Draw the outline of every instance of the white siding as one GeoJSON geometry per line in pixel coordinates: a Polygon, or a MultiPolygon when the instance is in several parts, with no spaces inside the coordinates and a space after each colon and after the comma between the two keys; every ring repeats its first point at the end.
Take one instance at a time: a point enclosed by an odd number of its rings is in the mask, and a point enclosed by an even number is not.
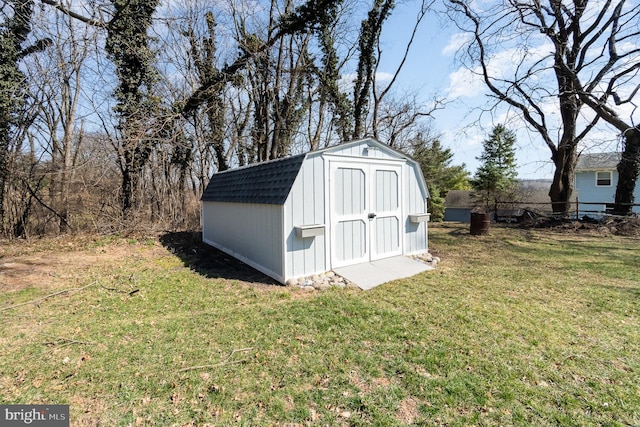
{"type": "Polygon", "coordinates": [[[317,156],[309,156],[305,161],[286,201],[284,207],[285,216],[284,220],[285,256],[285,280],[327,271],[328,267],[326,260],[326,246],[328,229],[325,219],[325,187],[324,166],[322,158],[317,156]],[[325,225],[325,235],[302,239],[296,236],[294,227],[304,225],[325,225]]]}
{"type": "Polygon", "coordinates": [[[415,223],[411,223],[408,216],[412,214],[427,212],[426,199],[426,194],[419,182],[422,178],[415,166],[409,163],[405,167],[405,184],[404,182],[405,200],[405,227],[404,254],[416,254],[428,251],[427,222],[415,223]]]}
{"type": "Polygon", "coordinates": [[[383,159],[397,159],[399,156],[390,150],[388,151],[383,148],[371,148],[369,144],[371,140],[364,140],[352,143],[334,146],[327,150],[333,155],[364,157],[383,159]]]}
{"type": "Polygon", "coordinates": [[[283,261],[284,252],[283,247],[282,206],[276,205],[213,202],[203,202],[203,241],[226,252],[279,281],[284,282],[283,261]]]}

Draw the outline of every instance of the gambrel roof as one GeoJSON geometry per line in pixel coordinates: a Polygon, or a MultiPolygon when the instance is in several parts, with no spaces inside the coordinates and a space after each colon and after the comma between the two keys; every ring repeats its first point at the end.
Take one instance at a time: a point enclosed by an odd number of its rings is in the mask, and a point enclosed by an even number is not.
{"type": "Polygon", "coordinates": [[[576,166],[576,171],[614,170],[620,161],[622,153],[618,152],[608,152],[606,153],[584,153],[579,156],[576,166]]]}
{"type": "Polygon", "coordinates": [[[347,150],[351,147],[359,147],[365,141],[370,150],[383,151],[394,157],[403,158],[414,166],[416,171],[420,178],[418,181],[424,194],[429,197],[428,189],[424,184],[424,179],[419,164],[404,153],[370,138],[366,138],[336,145],[299,155],[273,160],[213,174],[202,196],[200,201],[284,205],[291,189],[305,159],[310,156],[319,156],[339,150],[347,150]]]}
{"type": "Polygon", "coordinates": [[[200,200],[205,201],[244,203],[267,204],[280,205],[284,204],[304,160],[307,155],[303,154],[274,160],[214,174],[211,178],[200,200]]]}

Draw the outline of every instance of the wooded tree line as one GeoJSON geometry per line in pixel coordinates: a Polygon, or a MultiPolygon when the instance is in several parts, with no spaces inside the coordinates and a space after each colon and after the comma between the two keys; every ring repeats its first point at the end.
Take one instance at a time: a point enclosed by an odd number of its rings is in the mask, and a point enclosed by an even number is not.
{"type": "MultiPolygon", "coordinates": [[[[354,0],[273,0],[163,3],[158,0],[106,0],[99,2],[43,0],[6,0],[0,10],[0,208],[2,235],[15,236],[84,229],[109,230],[152,224],[168,228],[193,227],[199,223],[198,199],[212,172],[299,153],[369,135],[424,160],[425,174],[436,186],[467,185],[465,168],[450,166],[452,154],[429,131],[428,115],[444,104],[440,98],[426,104],[413,95],[399,92],[395,86],[405,60],[400,61],[391,79],[379,81],[378,67],[384,51],[379,41],[386,22],[396,6],[393,0],[375,0],[365,3],[354,0]],[[453,178],[438,178],[443,169],[453,178]]],[[[501,19],[486,20],[462,1],[446,1],[453,21],[472,35],[468,56],[498,101],[510,103],[536,131],[545,130],[544,108],[528,101],[559,97],[562,116],[578,117],[584,105],[595,111],[593,125],[601,118],[619,128],[626,141],[625,160],[638,170],[638,151],[633,123],[626,129],[614,105],[632,103],[637,91],[620,90],[637,83],[637,7],[604,2],[600,13],[583,19],[587,1],[522,4],[514,2],[501,3],[501,19]],[[490,76],[488,45],[497,50],[508,25],[520,22],[520,35],[531,29],[554,39],[556,61],[552,67],[543,61],[518,67],[525,74],[517,80],[490,76]],[[525,79],[552,70],[563,85],[536,89],[525,79]],[[603,59],[607,64],[589,81],[582,80],[581,70],[592,73],[603,59]]],[[[569,199],[578,143],[592,125],[576,135],[575,126],[562,122],[566,131],[556,143],[550,129],[541,133],[558,168],[550,196],[555,202],[569,199]]],[[[410,37],[404,59],[410,54],[416,30],[433,4],[416,2],[416,20],[406,28],[410,37]]]]}
{"type": "MultiPolygon", "coordinates": [[[[13,236],[87,228],[114,229],[151,223],[169,227],[198,226],[198,199],[212,172],[312,150],[372,134],[398,148],[407,147],[437,103],[424,104],[392,90],[393,82],[377,82],[376,73],[382,51],[380,44],[381,29],[395,6],[392,0],[377,0],[362,14],[362,2],[315,0],[297,3],[292,0],[207,2],[195,0],[179,4],[163,4],[158,0],[109,0],[102,2],[10,0],[2,7],[1,50],[0,207],[3,234],[13,236]],[[357,69],[353,82],[342,77],[346,71],[357,69]]],[[[428,3],[417,4],[415,28],[427,13],[428,3]]]]}

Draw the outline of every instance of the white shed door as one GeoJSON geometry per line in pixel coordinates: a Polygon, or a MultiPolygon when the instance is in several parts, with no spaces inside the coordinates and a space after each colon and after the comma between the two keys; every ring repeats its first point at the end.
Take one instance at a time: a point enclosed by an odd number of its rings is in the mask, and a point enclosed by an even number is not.
{"type": "Polygon", "coordinates": [[[339,267],[402,254],[401,237],[401,165],[373,164],[359,162],[330,162],[331,184],[331,230],[332,267],[339,267]]]}

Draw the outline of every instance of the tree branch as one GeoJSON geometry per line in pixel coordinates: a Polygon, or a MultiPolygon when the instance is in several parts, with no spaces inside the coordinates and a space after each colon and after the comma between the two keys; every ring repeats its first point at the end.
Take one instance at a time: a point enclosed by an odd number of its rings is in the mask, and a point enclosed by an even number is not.
{"type": "Polygon", "coordinates": [[[59,295],[71,292],[83,290],[97,284],[97,281],[87,285],[79,288],[73,288],[67,289],[52,293],[37,299],[22,303],[0,308],[0,312],[27,305],[32,304],[37,304],[50,298],[59,295]]]}
{"type": "Polygon", "coordinates": [[[35,190],[33,190],[29,184],[26,179],[22,179],[24,185],[27,190],[31,195],[31,196],[35,198],[37,202],[46,209],[53,213],[57,217],[68,227],[70,227],[70,225],[66,219],[52,208],[45,203],[37,194],[35,190]]]}
{"type": "Polygon", "coordinates": [[[435,0],[430,1],[430,3],[426,5],[426,0],[423,0],[421,7],[412,30],[411,36],[405,48],[405,51],[401,61],[396,70],[394,74],[392,79],[386,87],[382,92],[378,98],[380,102],[383,98],[389,91],[394,84],[398,77],[407,59],[412,45],[415,38],[416,33],[419,26],[426,14],[428,10],[433,4],[435,0]]]}
{"type": "Polygon", "coordinates": [[[248,359],[243,359],[231,361],[230,360],[235,353],[251,351],[254,347],[246,347],[248,348],[236,349],[232,350],[230,354],[221,362],[213,364],[192,366],[179,369],[175,372],[184,372],[201,369],[217,367],[231,364],[235,364],[244,362],[248,359]]]}
{"type": "MultiPolygon", "coordinates": [[[[510,97],[507,93],[502,91],[493,83],[488,70],[486,53],[483,38],[480,29],[480,20],[463,0],[450,0],[451,3],[460,7],[463,14],[472,22],[474,27],[472,33],[479,50],[479,62],[482,70],[481,74],[486,85],[493,94],[500,100],[520,110],[524,118],[541,136],[553,154],[557,151],[557,147],[549,136],[544,121],[544,116],[541,116],[544,122],[540,123],[532,116],[526,105],[510,97]]],[[[539,107],[536,111],[542,111],[539,107]]],[[[534,109],[537,106],[533,105],[534,109]]]]}
{"type": "Polygon", "coordinates": [[[91,345],[95,345],[96,344],[92,342],[80,341],[71,339],[63,337],[59,337],[51,335],[44,335],[48,337],[56,340],[43,343],[46,345],[56,345],[60,342],[67,344],[91,345]]]}
{"type": "Polygon", "coordinates": [[[329,7],[336,0],[309,0],[304,4],[297,8],[295,13],[287,14],[280,18],[280,22],[275,28],[276,30],[273,36],[259,46],[253,49],[242,49],[242,54],[231,64],[225,65],[217,75],[205,82],[189,96],[180,109],[184,116],[188,116],[202,104],[206,99],[206,94],[211,87],[226,82],[237,72],[246,67],[250,60],[257,55],[272,47],[284,36],[300,32],[317,24],[318,18],[317,11],[329,7]]]}
{"type": "Polygon", "coordinates": [[[101,28],[107,28],[108,24],[107,23],[89,18],[72,11],[60,3],[56,1],[52,0],[40,0],[45,4],[52,6],[67,15],[73,18],[90,25],[101,28]]]}

